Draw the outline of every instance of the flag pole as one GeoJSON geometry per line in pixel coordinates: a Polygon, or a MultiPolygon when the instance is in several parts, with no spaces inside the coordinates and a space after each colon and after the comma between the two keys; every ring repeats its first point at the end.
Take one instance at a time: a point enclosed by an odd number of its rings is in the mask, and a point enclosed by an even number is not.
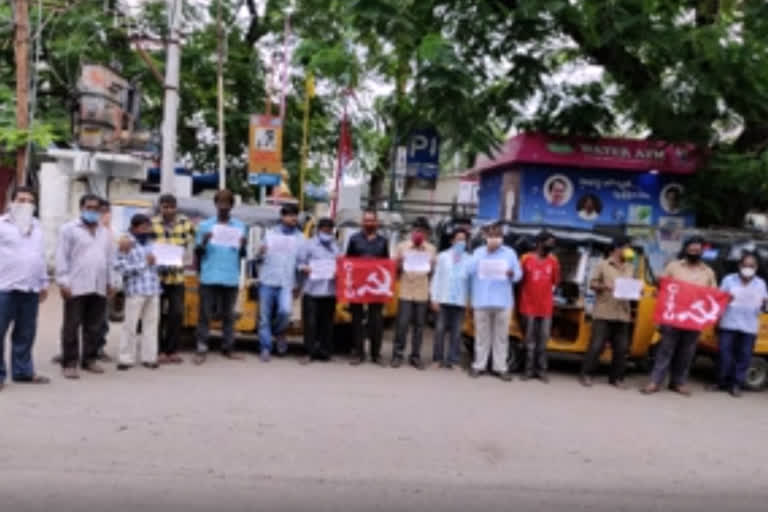
{"type": "Polygon", "coordinates": [[[308,155],[308,143],[310,124],[310,113],[311,99],[314,95],[314,78],[311,72],[307,76],[306,82],[304,108],[303,127],[303,136],[301,154],[299,190],[299,203],[300,211],[304,211],[305,182],[305,178],[308,155]]]}

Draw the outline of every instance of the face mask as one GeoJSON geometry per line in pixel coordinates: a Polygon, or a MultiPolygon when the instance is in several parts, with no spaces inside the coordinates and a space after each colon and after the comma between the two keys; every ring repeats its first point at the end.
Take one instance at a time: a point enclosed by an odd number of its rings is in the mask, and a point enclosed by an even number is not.
{"type": "Polygon", "coordinates": [[[554,246],[546,245],[544,245],[543,248],[543,252],[546,256],[554,251],[554,246]]]}
{"type": "Polygon", "coordinates": [[[489,249],[494,250],[500,247],[502,243],[502,238],[500,237],[489,237],[487,240],[487,245],[489,249]]]}
{"type": "Polygon", "coordinates": [[[281,224],[281,229],[284,234],[290,234],[294,232],[295,228],[296,227],[284,224],[281,224]]]}
{"type": "Polygon", "coordinates": [[[742,277],[749,279],[755,276],[756,273],[756,269],[751,267],[743,267],[741,268],[740,269],[740,273],[742,277]]]}
{"type": "Polygon", "coordinates": [[[684,256],[688,262],[692,264],[698,263],[701,259],[701,254],[694,254],[688,253],[684,256]]]}
{"type": "Polygon", "coordinates": [[[333,236],[330,234],[321,232],[319,233],[318,234],[319,240],[323,243],[327,244],[331,242],[333,240],[333,236]]]}
{"type": "Polygon", "coordinates": [[[96,211],[85,210],[81,212],[81,218],[84,223],[93,225],[99,222],[101,217],[100,213],[96,211]]]}
{"type": "Polygon", "coordinates": [[[152,238],[152,234],[150,233],[136,233],[138,234],[134,234],[134,236],[139,244],[142,245],[146,245],[152,238]]]}
{"type": "Polygon", "coordinates": [[[466,248],[466,242],[462,241],[458,241],[460,242],[456,242],[453,246],[453,250],[457,253],[461,253],[465,252],[466,248]]]}
{"type": "Polygon", "coordinates": [[[375,226],[365,225],[363,228],[364,232],[369,235],[373,234],[377,231],[377,227],[375,226]]]}
{"type": "Polygon", "coordinates": [[[416,246],[420,246],[424,241],[424,234],[423,234],[419,232],[414,232],[411,237],[413,242],[416,246]]]}
{"type": "Polygon", "coordinates": [[[10,214],[15,224],[24,232],[28,232],[31,227],[34,211],[34,205],[29,203],[11,203],[10,208],[10,214]]]}

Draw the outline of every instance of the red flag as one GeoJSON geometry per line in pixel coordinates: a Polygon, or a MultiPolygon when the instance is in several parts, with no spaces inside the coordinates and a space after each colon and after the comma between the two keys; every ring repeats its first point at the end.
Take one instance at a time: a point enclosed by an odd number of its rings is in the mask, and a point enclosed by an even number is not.
{"type": "Polygon", "coordinates": [[[341,123],[340,136],[338,150],[338,157],[337,168],[334,180],[334,196],[331,203],[330,212],[331,218],[335,218],[339,200],[340,185],[343,181],[344,173],[347,168],[354,159],[351,137],[347,115],[345,110],[341,123]]]}
{"type": "Polygon", "coordinates": [[[396,269],[394,260],[383,258],[368,259],[364,258],[341,258],[337,264],[337,299],[342,302],[353,303],[386,303],[394,297],[396,269]]]}
{"type": "Polygon", "coordinates": [[[659,286],[659,291],[654,316],[655,324],[695,331],[699,331],[715,325],[724,312],[730,300],[730,295],[715,288],[699,286],[671,278],[661,278],[659,286]]]}

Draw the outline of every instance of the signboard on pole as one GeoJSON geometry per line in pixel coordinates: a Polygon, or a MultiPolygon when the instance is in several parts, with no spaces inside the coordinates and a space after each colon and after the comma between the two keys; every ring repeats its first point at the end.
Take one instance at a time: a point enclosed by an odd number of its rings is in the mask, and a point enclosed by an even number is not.
{"type": "Polygon", "coordinates": [[[280,184],[282,167],[282,121],[279,117],[267,115],[252,115],[250,120],[249,133],[249,184],[263,186],[275,186],[280,184]]]}
{"type": "Polygon", "coordinates": [[[429,128],[411,132],[408,137],[407,154],[407,177],[433,182],[436,181],[439,174],[439,147],[440,141],[439,136],[435,128],[429,128]]]}

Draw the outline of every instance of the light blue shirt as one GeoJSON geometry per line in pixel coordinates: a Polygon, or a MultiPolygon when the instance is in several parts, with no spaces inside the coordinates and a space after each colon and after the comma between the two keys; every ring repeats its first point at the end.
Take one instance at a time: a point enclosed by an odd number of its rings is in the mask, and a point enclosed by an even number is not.
{"type": "Polygon", "coordinates": [[[759,329],[759,318],[764,300],[768,297],[768,292],[765,281],[759,277],[754,277],[745,285],[741,278],[738,274],[734,273],[726,276],[722,281],[721,290],[730,294],[735,298],[728,306],[720,322],[720,329],[732,330],[752,334],[757,334],[759,329]]]}
{"type": "MultiPolygon", "coordinates": [[[[206,247],[200,263],[200,283],[206,285],[217,285],[235,287],[239,287],[240,267],[240,248],[214,244],[209,241],[206,247]]],[[[212,217],[199,224],[196,236],[196,246],[202,246],[205,235],[212,232],[215,225],[219,222],[217,217],[212,217]]],[[[237,219],[230,218],[226,225],[240,229],[246,238],[247,228],[243,222],[237,219]]]]}
{"type": "Polygon", "coordinates": [[[0,291],[9,291],[38,292],[48,287],[48,277],[45,256],[44,238],[41,226],[37,219],[33,220],[29,233],[23,233],[12,220],[9,214],[0,216],[0,291]]]}
{"type": "Polygon", "coordinates": [[[273,250],[268,247],[264,255],[259,271],[259,282],[264,285],[276,287],[283,287],[291,289],[295,288],[297,267],[297,260],[299,253],[306,241],[301,231],[297,228],[288,235],[284,232],[282,226],[278,225],[270,230],[266,235],[266,239],[271,235],[291,236],[295,238],[295,242],[290,250],[284,249],[278,250],[273,250]]]}
{"type": "Polygon", "coordinates": [[[523,275],[516,252],[507,246],[502,246],[490,253],[486,246],[481,246],[474,251],[470,265],[471,301],[474,309],[512,309],[514,305],[514,297],[513,284],[519,281],[523,275]],[[478,275],[479,262],[485,259],[501,259],[506,260],[508,269],[513,271],[513,275],[503,280],[480,279],[478,275]]]}
{"type": "Polygon", "coordinates": [[[441,304],[466,307],[469,287],[469,273],[472,256],[466,252],[460,253],[458,261],[456,261],[456,253],[452,247],[438,255],[435,271],[432,277],[430,292],[431,301],[441,304]]]}
{"type": "MultiPolygon", "coordinates": [[[[334,262],[339,254],[339,249],[335,239],[327,244],[322,243],[316,235],[312,240],[307,241],[299,252],[297,263],[300,265],[309,265],[310,261],[315,260],[333,260],[334,262]]],[[[311,279],[311,274],[305,278],[303,291],[306,295],[314,297],[334,297],[336,294],[336,279],[311,279]]]]}

